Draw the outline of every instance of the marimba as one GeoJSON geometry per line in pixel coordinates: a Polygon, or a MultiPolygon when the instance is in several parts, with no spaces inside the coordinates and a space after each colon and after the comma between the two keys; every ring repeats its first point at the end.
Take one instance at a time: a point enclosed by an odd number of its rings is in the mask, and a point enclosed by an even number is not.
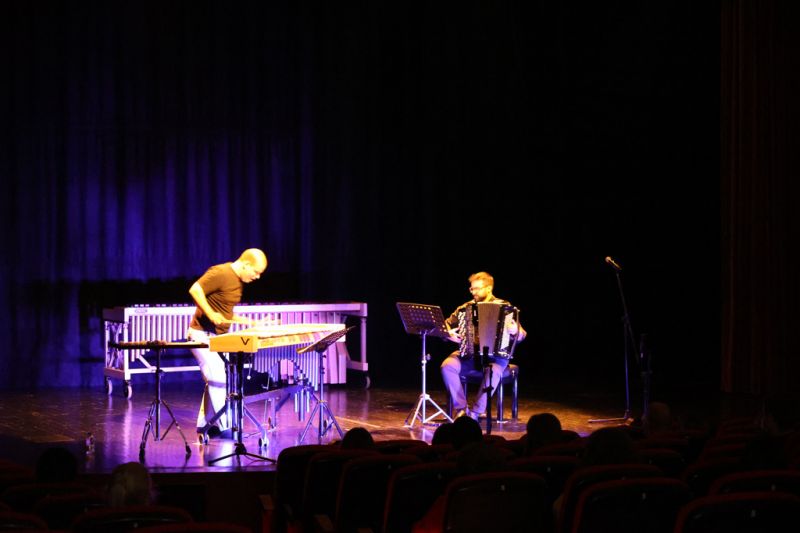
{"type": "MultiPolygon", "coordinates": [[[[132,395],[132,376],[137,374],[154,372],[154,367],[147,359],[153,351],[145,346],[123,352],[112,347],[116,343],[154,340],[179,341],[183,340],[195,309],[192,304],[174,305],[140,305],[103,309],[103,316],[105,331],[105,365],[103,373],[107,393],[112,394],[112,378],[123,380],[126,398],[132,395]]],[[[360,333],[358,337],[359,357],[352,359],[344,342],[338,342],[326,352],[326,383],[346,383],[348,368],[366,373],[368,369],[366,346],[367,304],[362,302],[336,302],[332,303],[286,303],[237,305],[234,309],[235,314],[255,322],[274,322],[283,326],[298,327],[303,324],[343,324],[352,317],[359,321],[360,333]]],[[[316,390],[320,378],[314,354],[297,354],[297,344],[260,348],[249,363],[254,371],[269,374],[272,381],[280,381],[289,367],[284,360],[291,359],[316,390]]],[[[199,371],[199,367],[194,364],[181,366],[162,366],[162,372],[199,371]]],[[[228,335],[247,328],[243,325],[233,324],[228,335]]]]}

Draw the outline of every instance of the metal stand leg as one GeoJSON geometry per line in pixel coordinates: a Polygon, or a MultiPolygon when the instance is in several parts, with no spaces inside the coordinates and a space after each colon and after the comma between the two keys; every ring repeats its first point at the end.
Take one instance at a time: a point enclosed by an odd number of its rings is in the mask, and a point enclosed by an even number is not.
{"type": "Polygon", "coordinates": [[[214,459],[209,461],[209,465],[231,457],[236,457],[239,462],[242,455],[255,459],[269,461],[275,463],[276,460],[263,456],[247,452],[243,442],[243,432],[244,416],[247,416],[253,423],[262,428],[262,438],[259,442],[259,446],[267,444],[266,434],[261,424],[244,405],[244,401],[243,384],[241,380],[244,365],[242,352],[236,354],[229,354],[229,357],[233,357],[234,361],[231,365],[232,370],[229,374],[229,379],[235,392],[232,393],[230,399],[233,400],[230,404],[233,414],[234,425],[232,427],[233,432],[236,436],[236,441],[234,444],[234,452],[214,459]]]}
{"type": "Polygon", "coordinates": [[[156,349],[156,356],[157,362],[155,375],[156,383],[156,395],[151,404],[141,439],[139,456],[140,462],[144,462],[146,444],[148,435],[152,428],[153,434],[153,440],[158,441],[164,439],[174,424],[184,442],[187,459],[191,454],[191,450],[178,422],[168,404],[161,399],[161,376],[163,372],[161,368],[161,349],[156,349]],[[162,435],[160,432],[160,407],[163,403],[171,418],[170,424],[162,435]],[[153,418],[155,418],[155,422],[153,426],[153,418]]]}
{"type": "Polygon", "coordinates": [[[313,392],[309,391],[311,397],[315,399],[316,403],[300,436],[298,441],[303,442],[306,434],[316,416],[318,416],[318,442],[322,442],[322,437],[326,435],[328,431],[332,426],[336,428],[341,439],[344,434],[335,417],[329,407],[325,399],[324,392],[324,366],[323,351],[317,351],[319,374],[319,389],[320,395],[318,400],[314,395],[313,392]]]}
{"type": "Polygon", "coordinates": [[[422,350],[421,363],[422,385],[421,393],[415,407],[407,416],[404,423],[404,427],[413,427],[414,423],[419,419],[421,424],[426,425],[439,425],[430,421],[440,414],[443,415],[448,422],[453,422],[452,418],[427,394],[426,387],[426,369],[427,363],[430,357],[426,352],[426,333],[422,332],[422,350]],[[426,416],[426,406],[429,401],[436,411],[430,416],[426,416]]]}
{"type": "Polygon", "coordinates": [[[484,389],[486,396],[486,434],[490,436],[492,429],[492,408],[491,408],[493,396],[492,379],[493,369],[491,363],[488,359],[488,356],[484,355],[485,359],[484,377],[486,385],[484,389]]]}

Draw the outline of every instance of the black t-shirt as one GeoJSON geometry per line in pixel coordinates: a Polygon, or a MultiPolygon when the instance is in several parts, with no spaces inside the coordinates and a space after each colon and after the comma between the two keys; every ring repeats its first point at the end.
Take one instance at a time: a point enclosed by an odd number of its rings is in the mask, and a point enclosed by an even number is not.
{"type": "MultiPolygon", "coordinates": [[[[209,305],[212,309],[220,313],[227,319],[233,318],[233,309],[241,300],[244,284],[234,271],[231,262],[210,267],[196,282],[202,287],[209,305]]],[[[200,329],[213,333],[222,334],[228,331],[230,324],[215,326],[198,306],[189,327],[200,329]]]]}

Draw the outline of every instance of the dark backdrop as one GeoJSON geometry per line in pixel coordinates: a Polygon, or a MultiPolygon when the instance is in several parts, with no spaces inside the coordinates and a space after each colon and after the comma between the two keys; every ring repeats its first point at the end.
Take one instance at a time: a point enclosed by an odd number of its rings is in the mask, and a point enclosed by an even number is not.
{"type": "MultiPolygon", "coordinates": [[[[622,283],[636,334],[647,333],[653,355],[654,391],[696,383],[715,388],[719,379],[719,104],[719,4],[686,0],[666,3],[457,2],[451,3],[74,2],[7,2],[0,9],[3,83],[0,87],[0,165],[5,190],[2,199],[2,301],[5,312],[0,387],[100,386],[102,379],[102,308],[137,303],[189,303],[188,286],[211,264],[233,259],[244,247],[261,246],[271,259],[266,275],[244,291],[248,302],[353,300],[369,302],[369,373],[375,385],[419,384],[419,339],[404,332],[394,303],[409,301],[441,305],[446,313],[469,297],[467,276],[482,269],[496,275],[496,293],[517,305],[530,336],[517,352],[529,387],[557,380],[621,393],[623,380],[622,304],[614,272],[603,260],[610,255],[623,265],[622,283]]],[[[428,345],[437,364],[451,347],[433,338],[428,345]]]]}

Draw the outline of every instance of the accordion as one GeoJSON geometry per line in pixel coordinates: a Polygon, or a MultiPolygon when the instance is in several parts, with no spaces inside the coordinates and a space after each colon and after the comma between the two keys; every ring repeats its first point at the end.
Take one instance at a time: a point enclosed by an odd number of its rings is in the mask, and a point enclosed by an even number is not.
{"type": "Polygon", "coordinates": [[[506,303],[487,302],[468,303],[458,312],[459,327],[458,331],[461,338],[459,356],[463,358],[485,355],[493,357],[512,358],[516,342],[516,336],[512,337],[507,328],[512,321],[518,321],[518,309],[506,303]]]}

